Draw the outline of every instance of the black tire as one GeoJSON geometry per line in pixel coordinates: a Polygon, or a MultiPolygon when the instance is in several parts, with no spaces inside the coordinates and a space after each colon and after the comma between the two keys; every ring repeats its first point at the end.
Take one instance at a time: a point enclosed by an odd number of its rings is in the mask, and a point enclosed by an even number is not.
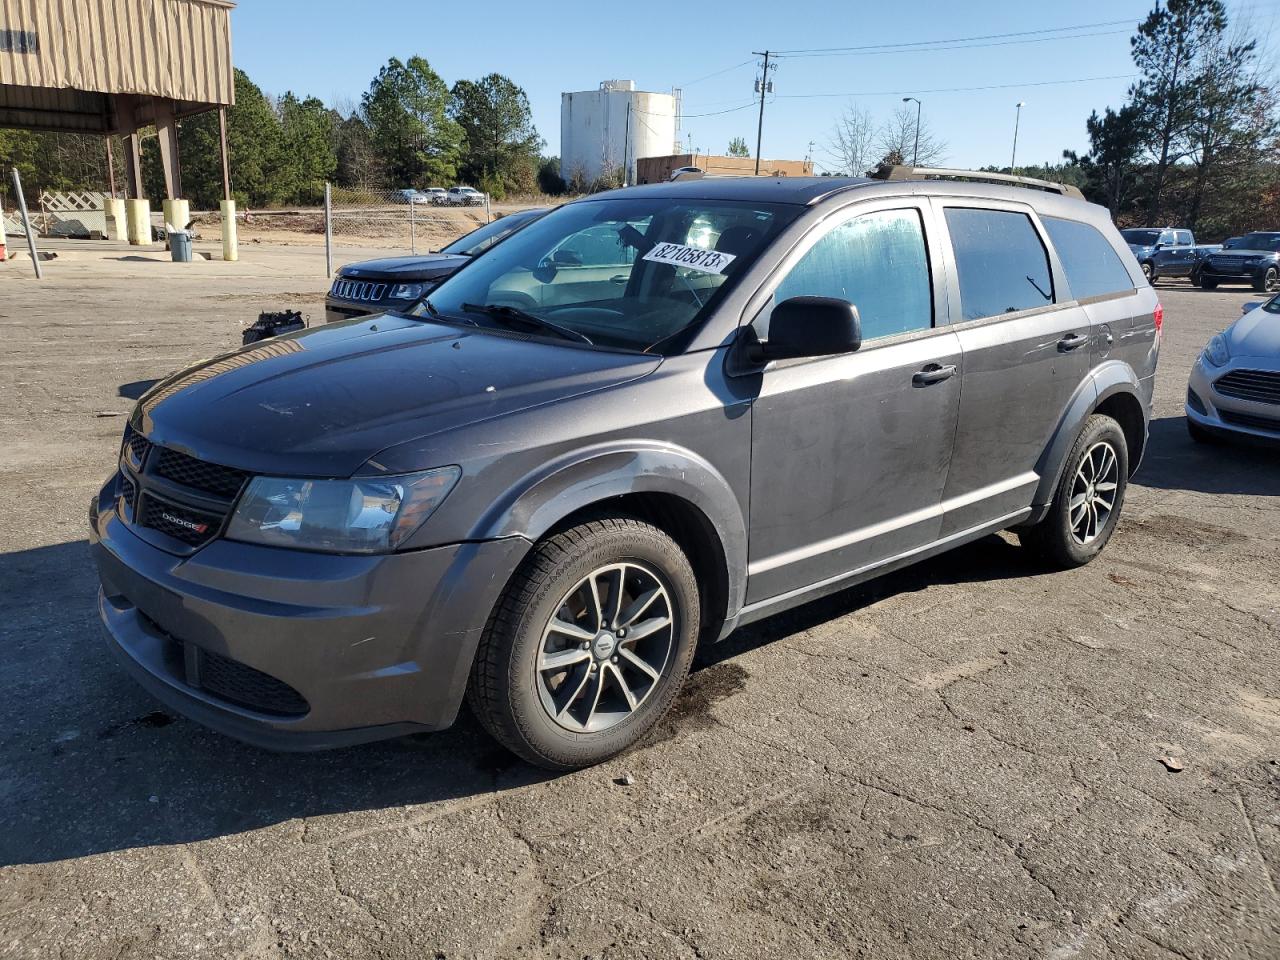
{"type": "Polygon", "coordinates": [[[1144,276],[1150,285],[1154,286],[1156,281],[1153,265],[1149,262],[1142,262],[1140,265],[1144,276]]]}
{"type": "Polygon", "coordinates": [[[1035,525],[1017,530],[1020,542],[1054,567],[1065,569],[1082,566],[1093,560],[1107,544],[1117,525],[1124,502],[1128,480],[1128,449],[1124,433],[1117,420],[1102,414],[1093,414],[1086,422],[1068,456],[1053,500],[1045,517],[1035,525]],[[1086,455],[1097,457],[1099,444],[1107,444],[1116,464],[1114,494],[1109,511],[1091,539],[1086,543],[1077,538],[1070,505],[1077,479],[1086,455]]]}
{"type": "Polygon", "coordinates": [[[1258,292],[1273,292],[1280,288],[1280,270],[1273,266],[1268,268],[1260,278],[1254,280],[1252,284],[1253,289],[1258,292]]]}
{"type": "MultiPolygon", "coordinates": [[[[670,708],[688,674],[695,653],[700,619],[699,594],[694,570],[677,544],[660,529],[630,517],[604,517],[579,524],[538,543],[508,584],[487,625],[473,664],[467,695],[470,708],[494,739],[531,764],[559,772],[598,764],[630,748],[644,736],[670,708]],[[604,566],[623,562],[640,565],[664,587],[670,600],[669,650],[660,674],[632,711],[607,728],[585,733],[564,728],[543,705],[544,680],[537,668],[549,622],[564,609],[569,593],[587,577],[604,566]]],[[[593,676],[598,665],[600,678],[617,674],[608,662],[592,660],[593,676]]],[[[568,672],[559,682],[570,682],[568,672]]]]}
{"type": "Polygon", "coordinates": [[[1199,285],[1201,289],[1209,291],[1217,289],[1218,285],[1218,280],[1207,278],[1202,276],[1199,281],[1199,285]]]}
{"type": "Polygon", "coordinates": [[[1187,428],[1190,437],[1195,443],[1210,445],[1218,442],[1217,436],[1188,417],[1186,420],[1187,428]]]}

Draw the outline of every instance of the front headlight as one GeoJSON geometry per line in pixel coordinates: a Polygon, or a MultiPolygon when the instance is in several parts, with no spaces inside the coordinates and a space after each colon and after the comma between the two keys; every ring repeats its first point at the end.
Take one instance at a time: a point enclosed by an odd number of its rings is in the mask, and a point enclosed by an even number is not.
{"type": "Polygon", "coordinates": [[[316,480],[263,477],[254,477],[239,501],[226,532],[227,539],[297,549],[343,553],[373,553],[393,551],[419,527],[451,491],[461,473],[460,467],[451,466],[413,474],[348,480],[316,480]]]}
{"type": "Polygon", "coordinates": [[[1226,364],[1230,357],[1229,350],[1225,338],[1220,334],[1216,334],[1208,343],[1203,352],[1203,357],[1206,362],[1216,367],[1220,367],[1226,364]]]}
{"type": "Polygon", "coordinates": [[[400,284],[393,287],[390,294],[390,299],[405,300],[414,300],[418,299],[429,289],[429,285],[417,283],[410,284],[400,284]]]}

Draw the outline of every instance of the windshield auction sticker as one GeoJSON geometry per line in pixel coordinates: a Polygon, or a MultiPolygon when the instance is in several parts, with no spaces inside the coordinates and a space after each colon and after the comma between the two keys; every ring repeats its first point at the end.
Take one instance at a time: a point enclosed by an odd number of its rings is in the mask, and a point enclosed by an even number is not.
{"type": "Polygon", "coordinates": [[[724,270],[736,257],[735,255],[674,243],[659,243],[641,258],[647,261],[663,263],[679,267],[685,267],[701,272],[720,275],[724,270]]]}

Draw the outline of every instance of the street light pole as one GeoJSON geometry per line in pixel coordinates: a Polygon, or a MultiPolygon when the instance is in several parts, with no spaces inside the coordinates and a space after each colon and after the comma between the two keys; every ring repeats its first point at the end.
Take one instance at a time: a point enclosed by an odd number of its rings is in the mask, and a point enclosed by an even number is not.
{"type": "Polygon", "coordinates": [[[1020,113],[1023,106],[1025,106],[1025,102],[1019,101],[1016,105],[1015,125],[1010,170],[1011,174],[1015,173],[1016,155],[1017,143],[1020,121],[1020,113]]]}
{"type": "Polygon", "coordinates": [[[915,139],[913,151],[912,166],[918,165],[918,151],[920,131],[921,111],[922,106],[921,101],[914,97],[903,97],[903,103],[914,102],[917,104],[917,115],[915,125],[915,139]]]}

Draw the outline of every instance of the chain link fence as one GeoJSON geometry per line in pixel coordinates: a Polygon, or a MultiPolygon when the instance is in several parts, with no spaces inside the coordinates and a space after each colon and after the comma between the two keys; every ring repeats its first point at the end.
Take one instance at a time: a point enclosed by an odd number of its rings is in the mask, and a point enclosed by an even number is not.
{"type": "Polygon", "coordinates": [[[326,184],[322,200],[323,228],[326,240],[328,273],[332,275],[334,258],[341,259],[341,251],[374,245],[408,252],[414,255],[436,249],[493,219],[488,197],[481,202],[464,205],[447,203],[437,195],[411,190],[344,188],[326,184]]]}

